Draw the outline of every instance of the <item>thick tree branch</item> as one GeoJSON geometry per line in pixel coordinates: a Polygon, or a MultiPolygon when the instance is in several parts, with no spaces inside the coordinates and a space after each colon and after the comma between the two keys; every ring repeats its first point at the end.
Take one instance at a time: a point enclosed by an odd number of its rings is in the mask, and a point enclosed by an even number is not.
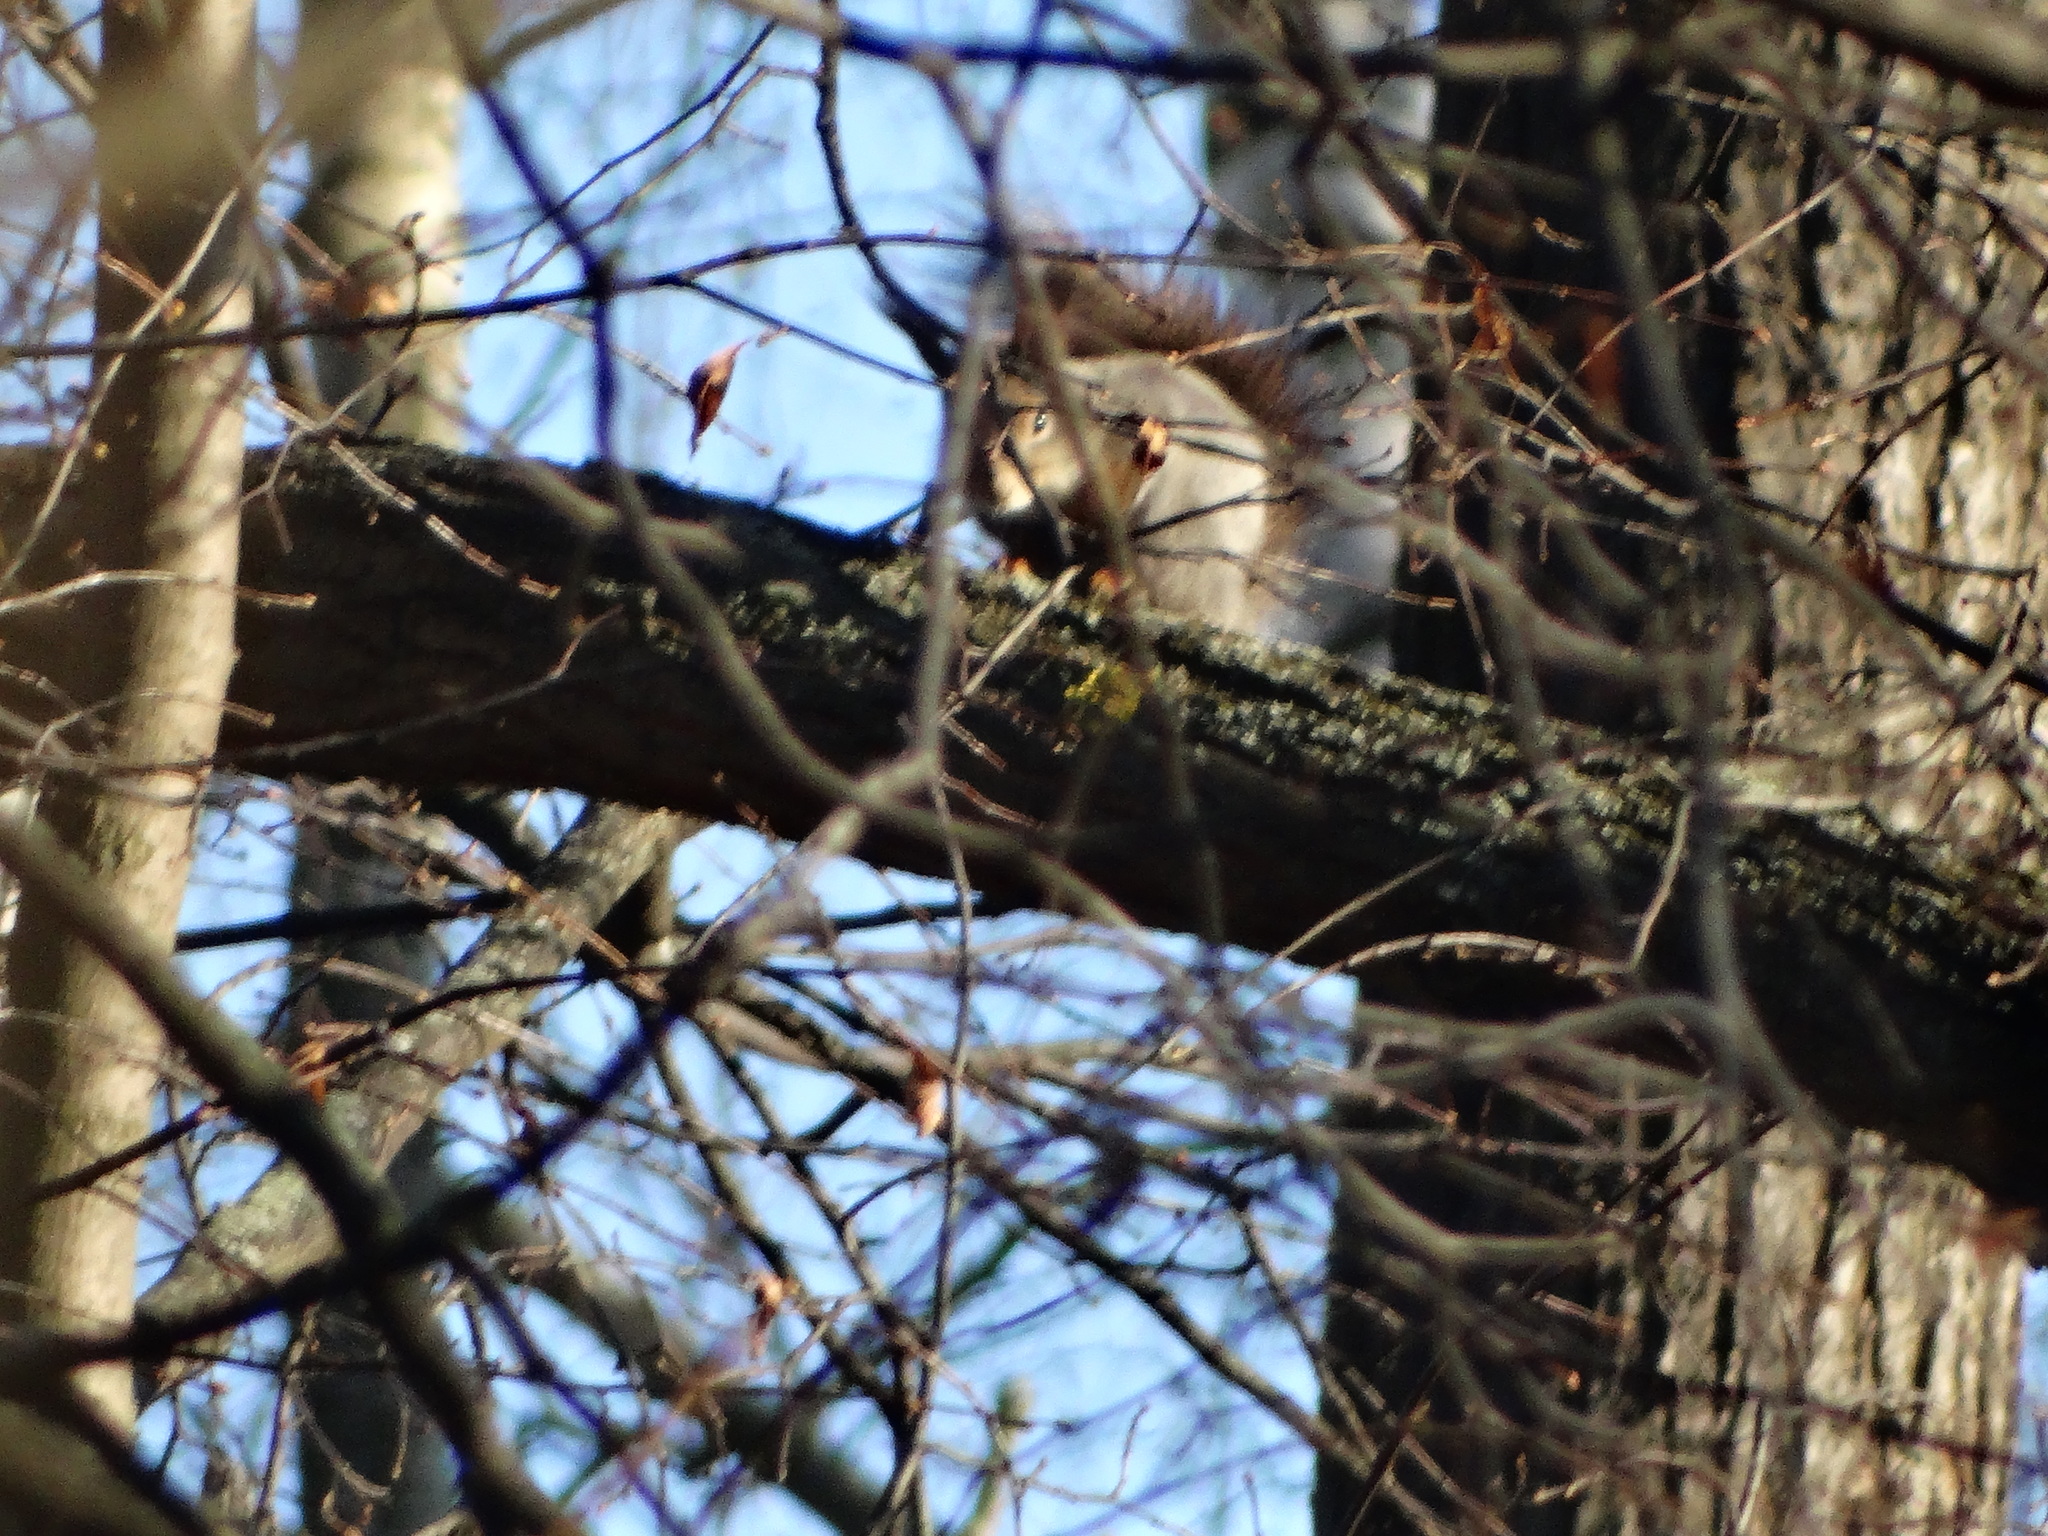
{"type": "MultiPolygon", "coordinates": [[[[363,775],[420,787],[549,785],[804,835],[829,811],[785,772],[639,581],[621,543],[573,528],[508,465],[415,449],[305,447],[281,465],[256,459],[243,581],[257,592],[309,595],[310,604],[246,603],[227,761],[252,771],[363,775]]],[[[1406,876],[1398,894],[1323,926],[1297,954],[1321,962],[1415,933],[1477,930],[1590,948],[1583,891],[1500,710],[1399,679],[1351,680],[1329,661],[1183,627],[1159,640],[1186,727],[1195,794],[1224,873],[1227,937],[1261,951],[1285,948],[1364,893],[1406,876]]],[[[2048,1065],[2032,893],[1959,867],[1934,870],[1859,821],[1757,809],[1735,829],[1731,851],[1743,960],[1770,1038],[1809,1091],[1839,1119],[1887,1132],[2015,1205],[2048,1204],[2048,1149],[2030,1093],[2048,1065]]],[[[1172,929],[1190,924],[1182,853],[1166,843],[1156,744],[1112,716],[1121,650],[1111,619],[1094,609],[1054,606],[957,713],[955,814],[1038,852],[1056,851],[1139,922],[1172,929]]],[[[917,638],[922,562],[752,507],[648,482],[658,515],[709,522],[741,551],[737,566],[717,573],[727,618],[786,720],[817,751],[851,772],[898,754],[917,638]]],[[[1665,879],[1684,777],[1642,746],[1562,730],[1557,741],[1622,914],[1645,912],[1665,879]]],[[[1681,888],[1659,917],[1645,963],[1659,984],[1688,983],[1691,917],[1681,888]]],[[[1028,610],[1030,592],[988,581],[968,595],[973,642],[995,647],[1028,610]]],[[[945,854],[911,832],[878,829],[862,854],[904,869],[944,872],[945,854]]],[[[0,529],[33,503],[44,459],[22,452],[0,459],[0,529]]],[[[0,608],[0,644],[36,626],[89,621],[90,590],[66,602],[0,608]]],[[[978,856],[971,864],[991,910],[1041,898],[1015,873],[1026,861],[978,856]]],[[[1513,1013],[1513,971],[1497,1011],[1513,1013]]]]}
{"type": "Polygon", "coordinates": [[[1826,25],[1859,33],[1879,48],[1895,51],[1976,88],[1992,99],[2018,106],[2038,107],[2048,96],[2048,31],[2037,16],[1984,4],[1937,0],[1785,0],[1785,8],[1810,16],[1826,25]]]}

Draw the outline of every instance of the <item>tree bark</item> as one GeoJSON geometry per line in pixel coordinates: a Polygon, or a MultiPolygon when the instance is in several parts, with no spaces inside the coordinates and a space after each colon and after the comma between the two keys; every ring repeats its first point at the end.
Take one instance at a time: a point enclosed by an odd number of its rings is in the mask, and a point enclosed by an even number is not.
{"type": "Polygon", "coordinates": [[[1658,1366],[1683,1388],[1647,1424],[1648,1443],[1631,1479],[1639,1510],[1632,1524],[1604,1499],[1620,1530],[2004,1532],[2021,1334],[2017,1290],[2023,1267],[1986,1227],[1982,1203],[1965,1182],[1941,1170],[1912,1165],[1895,1144],[1863,1133],[1844,1146],[1782,1128],[1677,1203],[1663,1237],[1661,1266],[1646,1292],[1666,1340],[1658,1366]],[[1684,1476],[1673,1490],[1657,1452],[1685,1452],[1684,1476]]]}
{"type": "MultiPolygon", "coordinates": [[[[134,921],[169,947],[189,866],[203,763],[212,755],[234,644],[246,348],[204,345],[105,359],[95,375],[98,403],[82,492],[31,539],[15,541],[28,589],[95,573],[136,573],[92,588],[67,610],[67,626],[9,657],[44,678],[75,710],[44,754],[46,812],[134,921]]],[[[249,322],[243,251],[247,157],[254,139],[253,10],[246,0],[190,0],[162,7],[113,8],[104,16],[101,94],[95,113],[102,255],[96,299],[96,335],[200,336],[249,322]]],[[[138,1175],[126,1171],[89,1190],[32,1206],[24,1200],[32,1186],[127,1144],[147,1130],[162,1051],[156,1024],[118,979],[34,901],[26,901],[12,942],[10,1019],[0,1037],[0,1072],[9,1084],[0,1136],[0,1271],[8,1314],[71,1323],[120,1323],[132,1310],[138,1175]]],[[[112,1425],[131,1423],[134,1403],[123,1369],[91,1372],[87,1391],[112,1425]]]]}
{"type": "MultiPolygon", "coordinates": [[[[1778,213],[1825,192],[1802,218],[1756,242],[1743,268],[1742,450],[1754,489],[1817,546],[1858,565],[1904,626],[1929,637],[1948,657],[1953,688],[1963,693],[2005,651],[2017,660],[2040,650],[2030,590],[2048,547],[2048,528],[2037,514],[2048,430],[2035,363],[2000,359],[1995,344],[2034,322],[2044,267],[2039,253],[2012,232],[2048,207],[2048,155],[2027,143],[1966,130],[1974,98],[1917,67],[1874,58],[1857,39],[1800,26],[1774,37],[1770,61],[1808,109],[1860,112],[1898,153],[1842,163],[1841,149],[1792,121],[1754,131],[1727,185],[1729,236],[1747,246],[1778,213]],[[1766,324],[1796,304],[1802,325],[1766,324]]],[[[1974,730],[1947,698],[1794,582],[1776,591],[1777,660],[1766,742],[1817,792],[1859,798],[1892,826],[1959,841],[1983,857],[2033,860],[2041,805],[2026,785],[2041,763],[2033,722],[2038,689],[1992,689],[1974,730]]]]}

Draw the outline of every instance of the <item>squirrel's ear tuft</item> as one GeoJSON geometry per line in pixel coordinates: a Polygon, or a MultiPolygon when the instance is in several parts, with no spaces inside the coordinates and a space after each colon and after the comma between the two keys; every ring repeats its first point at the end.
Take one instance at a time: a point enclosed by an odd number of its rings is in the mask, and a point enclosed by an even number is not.
{"type": "Polygon", "coordinates": [[[1041,267],[1045,295],[1069,354],[1076,357],[1107,356],[1125,352],[1170,350],[1161,344],[1159,292],[1148,289],[1107,265],[1084,257],[1048,260],[1041,267]]]}
{"type": "Polygon", "coordinates": [[[1064,316],[1073,308],[1076,290],[1080,278],[1081,264],[1072,260],[1049,260],[1040,261],[1041,281],[1047,302],[1055,315],[1064,316]]]}

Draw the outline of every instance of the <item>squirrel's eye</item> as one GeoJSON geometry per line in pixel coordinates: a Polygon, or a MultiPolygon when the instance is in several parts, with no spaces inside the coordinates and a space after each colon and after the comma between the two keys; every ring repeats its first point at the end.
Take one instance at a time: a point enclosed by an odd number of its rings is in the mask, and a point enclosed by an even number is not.
{"type": "Polygon", "coordinates": [[[1031,424],[1032,433],[1042,433],[1046,431],[1050,424],[1049,412],[1041,409],[1034,413],[1031,424]]]}

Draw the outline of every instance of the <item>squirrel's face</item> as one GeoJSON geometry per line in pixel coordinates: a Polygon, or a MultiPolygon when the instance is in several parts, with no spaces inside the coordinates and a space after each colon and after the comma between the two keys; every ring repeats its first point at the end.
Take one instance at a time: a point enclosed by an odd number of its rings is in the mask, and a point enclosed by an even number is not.
{"type": "Polygon", "coordinates": [[[1039,508],[1063,515],[1079,493],[1083,474],[1081,459],[1048,403],[1032,403],[1004,411],[1000,428],[986,448],[995,514],[1000,518],[1020,516],[1039,508]]]}
{"type": "MultiPolygon", "coordinates": [[[[1085,460],[1061,414],[1041,390],[1006,377],[998,380],[987,403],[988,431],[983,444],[993,518],[998,522],[1046,513],[1074,522],[1089,523],[1101,515],[1095,508],[1098,498],[1090,494],[1085,460]]],[[[1106,482],[1111,515],[1124,516],[1145,479],[1146,468],[1112,425],[1095,414],[1098,402],[1088,400],[1080,429],[1087,434],[1106,482]]]]}

